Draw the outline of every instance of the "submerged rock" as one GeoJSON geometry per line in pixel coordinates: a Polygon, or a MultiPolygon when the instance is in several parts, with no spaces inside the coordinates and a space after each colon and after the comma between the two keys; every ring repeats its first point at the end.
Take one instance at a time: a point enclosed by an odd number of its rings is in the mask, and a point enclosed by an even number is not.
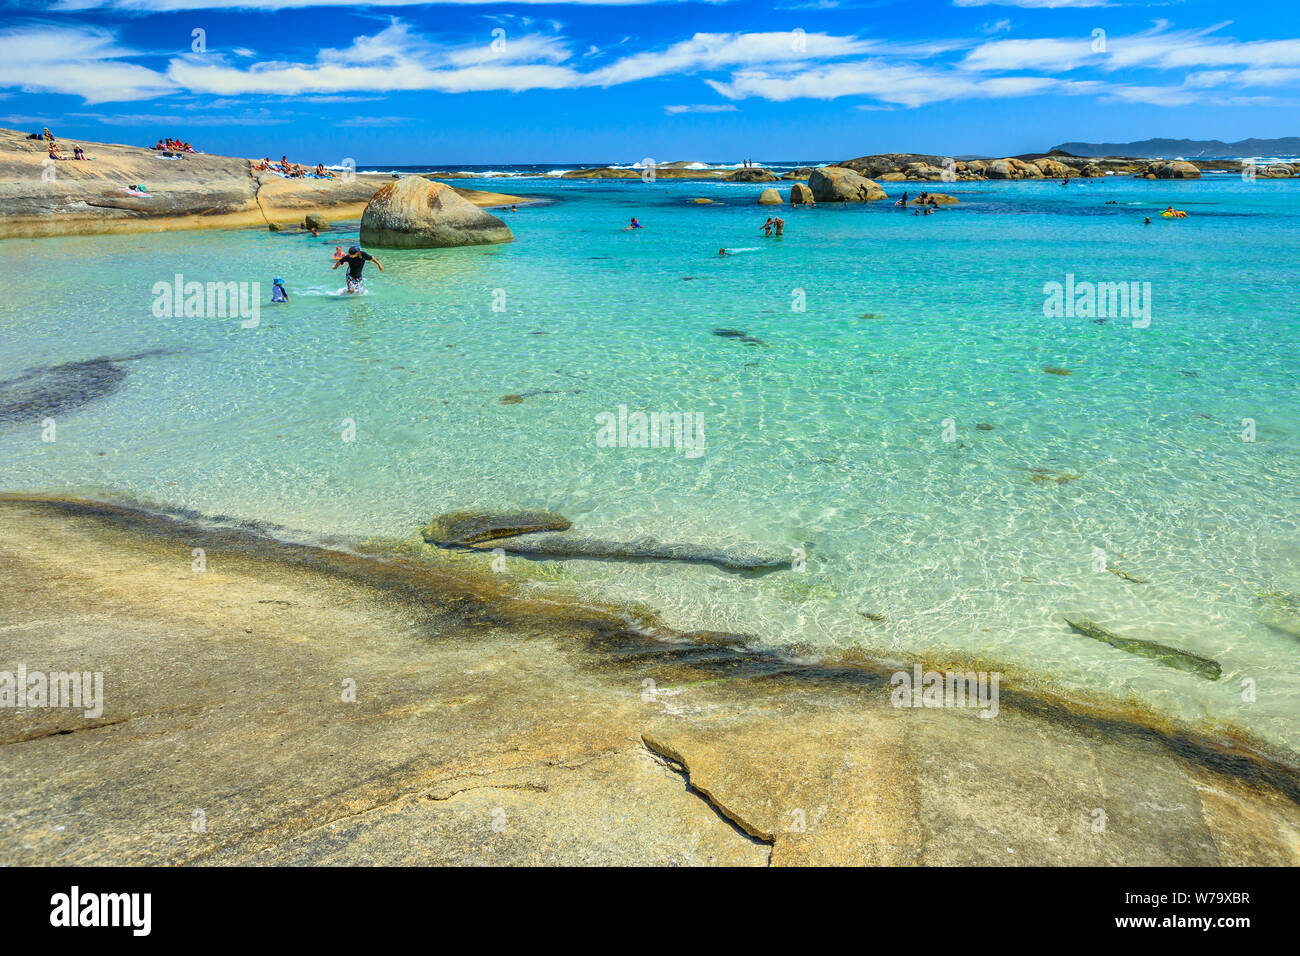
{"type": "Polygon", "coordinates": [[[1070,376],[1073,374],[1071,370],[1063,368],[1050,366],[1042,368],[1042,371],[1048,374],[1063,376],[1070,376]]]}
{"type": "Polygon", "coordinates": [[[766,572],[791,568],[791,558],[788,552],[718,548],[688,543],[664,542],[649,536],[627,541],[612,540],[567,533],[548,533],[544,534],[528,534],[513,538],[468,545],[474,549],[485,550],[501,547],[506,553],[538,559],[573,559],[606,560],[637,563],[655,561],[710,565],[732,572],[766,572]]]}
{"type": "Polygon", "coordinates": [[[1115,567],[1108,567],[1107,570],[1111,573],[1131,583],[1142,584],[1148,583],[1145,580],[1120,569],[1115,567]]]}
{"type": "Polygon", "coordinates": [[[130,355],[100,358],[30,369],[19,375],[0,382],[0,424],[36,421],[74,411],[115,391],[128,374],[122,363],[165,353],[161,349],[130,355]]]}
{"type": "Polygon", "coordinates": [[[767,345],[760,339],[750,335],[740,330],[725,328],[714,328],[711,334],[721,337],[735,339],[743,343],[753,345],[767,345]]]}
{"type": "Polygon", "coordinates": [[[572,526],[570,521],[562,515],[540,510],[522,510],[509,512],[469,511],[448,512],[433,519],[421,532],[426,541],[443,547],[466,546],[500,538],[546,531],[566,531],[572,526]]]}
{"type": "Polygon", "coordinates": [[[483,210],[458,194],[452,187],[417,176],[406,176],[380,187],[363,211],[360,232],[361,244],[382,248],[438,248],[506,242],[513,240],[513,234],[503,221],[483,210]]]}
{"type": "Polygon", "coordinates": [[[1130,653],[1149,658],[1167,666],[1188,672],[1211,681],[1217,680],[1221,675],[1221,667],[1218,662],[1195,654],[1155,642],[1120,636],[1085,618],[1074,619],[1066,618],[1066,623],[1076,632],[1130,653]]]}
{"type": "Polygon", "coordinates": [[[761,573],[791,567],[790,552],[757,548],[720,548],[697,544],[664,542],[649,536],[627,541],[610,540],[569,532],[572,526],[565,516],[546,511],[525,510],[508,512],[472,511],[449,512],[435,518],[420,531],[426,542],[440,547],[485,550],[500,548],[507,553],[537,559],[581,559],[635,562],[661,561],[712,565],[728,571],[761,573]]]}
{"type": "Polygon", "coordinates": [[[1045,468],[1037,467],[1029,469],[1032,480],[1036,483],[1051,483],[1064,484],[1084,476],[1080,474],[1059,472],[1045,468]]]}

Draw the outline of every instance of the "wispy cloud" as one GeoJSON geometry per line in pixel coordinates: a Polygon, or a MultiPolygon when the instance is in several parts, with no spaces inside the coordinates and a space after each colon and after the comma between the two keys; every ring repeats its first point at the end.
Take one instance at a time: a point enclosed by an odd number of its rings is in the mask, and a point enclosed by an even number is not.
{"type": "Polygon", "coordinates": [[[135,100],[159,96],[174,91],[175,85],[163,75],[140,65],[123,61],[138,55],[138,51],[119,45],[113,32],[93,27],[34,23],[13,27],[0,33],[0,86],[16,88],[26,92],[48,92],[78,95],[89,103],[135,100]]]}
{"type": "MultiPolygon", "coordinates": [[[[1180,31],[1161,21],[1141,32],[1109,35],[1102,44],[1089,35],[1013,38],[982,35],[901,42],[866,36],[790,31],[700,33],[650,49],[637,49],[630,38],[605,45],[596,58],[590,45],[569,40],[558,22],[513,16],[506,36],[427,36],[395,16],[374,32],[301,57],[270,59],[249,49],[171,55],[165,69],[152,69],[134,61],[156,62],[160,55],[129,49],[111,29],[38,20],[0,31],[0,88],[79,95],[86,103],[200,97],[214,115],[247,116],[248,96],[344,103],[409,91],[446,93],[603,88],[693,75],[731,103],[667,105],[667,115],[734,111],[736,100],[857,99],[864,108],[920,107],[934,102],[1024,97],[1097,95],[1109,101],[1184,106],[1194,103],[1281,104],[1271,92],[1300,83],[1300,39],[1238,40],[1225,34],[1227,23],[1180,31]]],[[[364,119],[370,125],[397,124],[399,117],[364,119]]]]}
{"type": "Polygon", "coordinates": [[[737,112],[737,107],[733,104],[695,104],[693,105],[668,105],[664,107],[665,113],[669,115],[676,115],[688,113],[710,113],[737,112]]]}

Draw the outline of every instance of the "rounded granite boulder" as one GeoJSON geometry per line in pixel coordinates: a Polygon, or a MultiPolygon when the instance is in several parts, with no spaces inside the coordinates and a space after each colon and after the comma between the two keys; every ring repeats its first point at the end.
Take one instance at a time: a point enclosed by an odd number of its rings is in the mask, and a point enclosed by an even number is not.
{"type": "Polygon", "coordinates": [[[459,195],[449,186],[417,176],[405,176],[386,184],[375,193],[363,212],[359,238],[363,245],[378,248],[439,248],[507,242],[513,240],[513,234],[505,223],[459,195]]]}
{"type": "Polygon", "coordinates": [[[845,168],[830,166],[815,169],[810,175],[808,184],[816,202],[859,202],[885,199],[886,195],[883,189],[875,182],[845,168]]]}

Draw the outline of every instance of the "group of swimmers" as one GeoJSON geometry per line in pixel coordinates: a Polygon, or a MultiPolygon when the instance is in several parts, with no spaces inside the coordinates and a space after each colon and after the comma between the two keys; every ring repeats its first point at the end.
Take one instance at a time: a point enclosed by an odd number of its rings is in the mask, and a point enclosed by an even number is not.
{"type": "MultiPolygon", "coordinates": [[[[914,201],[917,206],[912,215],[930,215],[934,213],[938,205],[938,199],[927,191],[922,191],[914,201]]],[[[909,204],[908,193],[906,189],[899,200],[895,203],[895,207],[905,207],[909,204]]]]}
{"type": "Polygon", "coordinates": [[[778,237],[783,236],[784,220],[778,217],[769,217],[762,227],[765,237],[773,237],[774,233],[778,237]]]}

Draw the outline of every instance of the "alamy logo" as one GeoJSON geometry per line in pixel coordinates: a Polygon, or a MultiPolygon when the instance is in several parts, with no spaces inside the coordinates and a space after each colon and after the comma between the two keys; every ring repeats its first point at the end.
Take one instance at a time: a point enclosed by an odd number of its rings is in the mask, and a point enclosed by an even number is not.
{"type": "Polygon", "coordinates": [[[1147,328],[1151,319],[1151,282],[1075,282],[1075,274],[1067,274],[1065,283],[1050,281],[1043,285],[1044,302],[1043,315],[1049,318],[1131,318],[1133,328],[1147,328]]]}
{"type": "Polygon", "coordinates": [[[999,692],[1000,672],[951,672],[923,671],[919,663],[914,665],[913,672],[901,671],[892,674],[890,682],[895,688],[890,694],[893,705],[900,708],[974,707],[979,709],[981,718],[995,718],[999,711],[999,692]]]}
{"type": "Polygon", "coordinates": [[[0,671],[0,707],[13,708],[66,708],[81,709],[85,718],[97,718],[103,715],[103,672],[58,672],[28,671],[25,664],[20,664],[16,672],[0,671]]]}
{"type": "Polygon", "coordinates": [[[131,927],[134,936],[149,936],[151,929],[151,893],[81,893],[78,886],[73,885],[69,893],[54,894],[50,900],[51,905],[50,924],[55,927],[131,927]]]}
{"type": "Polygon", "coordinates": [[[597,447],[642,448],[674,448],[684,451],[686,458],[700,458],[705,452],[703,413],[697,412],[629,412],[627,405],[620,404],[616,413],[607,411],[596,414],[595,419],[599,427],[596,438],[597,447]]]}
{"type": "Polygon", "coordinates": [[[260,323],[261,292],[259,282],[213,282],[185,281],[182,274],[176,274],[172,282],[160,281],[154,284],[151,291],[155,297],[151,313],[157,318],[240,318],[242,328],[257,328],[260,323]]]}

